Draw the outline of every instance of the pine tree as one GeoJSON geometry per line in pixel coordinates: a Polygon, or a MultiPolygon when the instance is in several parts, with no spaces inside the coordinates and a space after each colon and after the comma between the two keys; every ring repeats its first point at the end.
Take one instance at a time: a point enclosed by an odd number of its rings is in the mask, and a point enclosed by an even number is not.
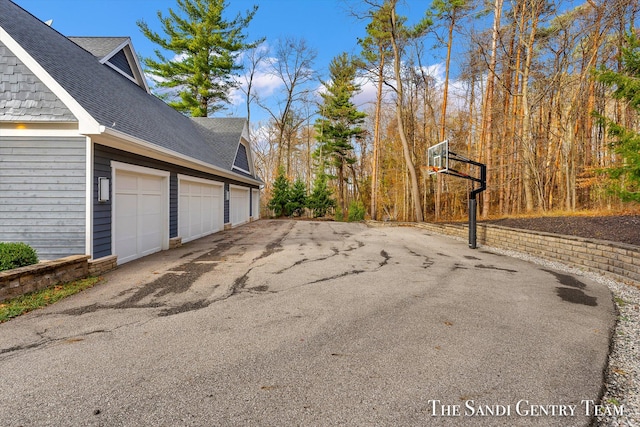
{"type": "Polygon", "coordinates": [[[289,194],[289,200],[286,205],[286,209],[291,215],[296,216],[301,216],[304,212],[304,210],[307,204],[307,192],[305,182],[298,178],[290,189],[289,194]]]}
{"type": "Polygon", "coordinates": [[[327,214],[328,210],[336,205],[335,200],[331,198],[331,192],[327,185],[327,177],[324,173],[320,173],[314,181],[313,189],[307,200],[307,207],[313,211],[314,218],[323,217],[327,214]]]}
{"type": "Polygon", "coordinates": [[[360,126],[363,122],[366,114],[359,111],[350,99],[361,89],[355,82],[357,68],[350,57],[344,53],[334,58],[330,65],[330,81],[325,83],[327,91],[321,94],[323,101],[320,112],[321,117],[315,123],[319,145],[318,149],[324,157],[328,159],[328,163],[336,169],[338,184],[338,201],[342,209],[346,212],[346,201],[344,185],[349,167],[356,161],[354,155],[352,142],[354,138],[362,137],[365,131],[360,126]]]}
{"type": "Polygon", "coordinates": [[[237,56],[243,51],[257,46],[262,40],[252,43],[245,43],[246,36],[242,33],[254,16],[257,10],[256,5],[243,16],[239,14],[231,21],[223,19],[222,15],[227,6],[226,0],[177,0],[178,10],[169,9],[169,14],[165,17],[159,10],[157,14],[166,38],[155,32],[142,20],[136,22],[144,36],[164,50],[175,54],[173,59],[165,57],[158,48],[155,52],[157,59],[147,58],[143,60],[147,73],[156,77],[156,87],[165,89],[160,97],[168,101],[169,105],[179,111],[194,117],[205,117],[223,108],[228,103],[229,91],[237,84],[233,77],[242,67],[236,63],[237,56]]]}
{"type": "Polygon", "coordinates": [[[289,216],[289,212],[287,210],[287,205],[290,200],[290,184],[285,174],[284,168],[280,167],[278,170],[278,174],[274,182],[272,197],[268,204],[268,208],[271,209],[276,217],[289,216]]]}
{"type": "MultiPolygon", "coordinates": [[[[614,137],[616,141],[611,145],[621,159],[620,163],[607,169],[606,173],[617,184],[613,190],[623,201],[640,201],[640,134],[610,119],[596,113],[597,117],[607,128],[610,135],[614,137]]],[[[627,36],[627,45],[622,51],[622,68],[620,72],[609,70],[601,70],[596,73],[597,80],[606,86],[615,88],[612,98],[626,101],[636,112],[640,112],[640,41],[634,33],[630,32],[627,36]]]]}

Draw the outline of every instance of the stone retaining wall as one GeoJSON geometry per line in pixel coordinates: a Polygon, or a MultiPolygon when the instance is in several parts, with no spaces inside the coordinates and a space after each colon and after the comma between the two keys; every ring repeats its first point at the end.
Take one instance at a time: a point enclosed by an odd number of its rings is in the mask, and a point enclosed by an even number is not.
{"type": "MultiPolygon", "coordinates": [[[[640,287],[640,246],[629,245],[610,241],[585,238],[518,229],[488,224],[477,224],[477,244],[529,254],[548,260],[556,261],[605,276],[618,281],[640,287]]],[[[458,237],[468,240],[468,226],[460,224],[410,223],[379,223],[368,222],[375,226],[386,225],[411,226],[425,229],[435,233],[458,237]]]]}
{"type": "Polygon", "coordinates": [[[68,282],[88,277],[88,262],[89,256],[83,255],[76,255],[51,261],[44,261],[34,265],[19,268],[0,272],[0,302],[29,292],[37,291],[56,284],[68,282]]]}
{"type": "Polygon", "coordinates": [[[88,270],[88,274],[92,276],[99,276],[99,275],[114,269],[117,268],[117,255],[112,255],[92,260],[89,261],[88,270]]]}

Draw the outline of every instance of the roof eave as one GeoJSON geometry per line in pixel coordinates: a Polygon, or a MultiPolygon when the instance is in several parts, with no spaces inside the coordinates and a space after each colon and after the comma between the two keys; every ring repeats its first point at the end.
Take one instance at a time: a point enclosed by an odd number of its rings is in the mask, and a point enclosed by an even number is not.
{"type": "Polygon", "coordinates": [[[174,164],[179,165],[204,172],[252,185],[259,186],[263,185],[263,182],[258,180],[237,174],[232,171],[224,169],[203,161],[176,152],[159,146],[114,129],[103,126],[100,126],[100,132],[97,134],[85,134],[98,143],[120,149],[124,149],[128,151],[148,157],[150,152],[154,154],[154,158],[174,164]]]}

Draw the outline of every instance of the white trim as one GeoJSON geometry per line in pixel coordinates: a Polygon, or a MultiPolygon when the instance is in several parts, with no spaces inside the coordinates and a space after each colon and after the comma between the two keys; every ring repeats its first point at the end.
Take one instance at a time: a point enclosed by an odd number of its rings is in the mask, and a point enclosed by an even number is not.
{"type": "Polygon", "coordinates": [[[14,127],[10,128],[0,125],[0,134],[4,137],[51,137],[83,137],[84,135],[79,133],[77,127],[74,129],[36,129],[29,127],[30,122],[24,122],[26,127],[21,129],[14,127]]]}
{"type": "Polygon", "coordinates": [[[178,179],[178,183],[181,180],[191,181],[193,182],[212,185],[220,186],[224,186],[224,182],[214,180],[199,178],[187,175],[181,174],[177,175],[178,179]]]}
{"type": "Polygon", "coordinates": [[[149,175],[164,177],[169,177],[171,172],[142,166],[111,160],[110,165],[113,170],[114,169],[149,175]]]}
{"type": "Polygon", "coordinates": [[[247,171],[246,170],[239,167],[235,165],[233,165],[232,169],[236,169],[237,170],[248,174],[251,175],[251,172],[247,171]]]}
{"type": "Polygon", "coordinates": [[[151,93],[146,81],[145,76],[134,49],[130,38],[128,36],[127,39],[119,45],[116,48],[99,60],[100,63],[108,66],[143,88],[147,93],[151,93]],[[112,58],[121,50],[124,50],[125,55],[135,77],[130,76],[120,69],[108,61],[112,58]],[[124,49],[128,47],[128,50],[124,49]]]}
{"type": "Polygon", "coordinates": [[[233,184],[229,184],[230,189],[232,188],[244,190],[251,190],[251,188],[246,186],[237,185],[233,184]]]}
{"type": "Polygon", "coordinates": [[[86,137],[86,149],[85,153],[86,157],[86,187],[85,216],[86,214],[85,223],[85,254],[90,255],[93,259],[93,179],[94,175],[93,160],[94,156],[93,147],[93,143],[89,137],[86,137]]]}
{"type": "Polygon", "coordinates": [[[125,51],[125,54],[129,60],[133,59],[134,64],[137,69],[137,73],[134,69],[134,74],[139,74],[136,78],[141,80],[137,83],[145,89],[147,93],[151,94],[150,88],[147,83],[146,77],[138,59],[138,57],[133,46],[130,39],[128,44],[130,52],[125,51]],[[131,57],[130,59],[128,55],[130,53],[131,57]]]}
{"type": "Polygon", "coordinates": [[[101,58],[99,61],[100,63],[104,64],[110,59],[118,52],[123,49],[126,45],[130,44],[130,38],[126,36],[126,39],[109,53],[101,58]]]}
{"type": "MultiPolygon", "coordinates": [[[[113,196],[111,199],[111,255],[118,255],[115,251],[115,243],[117,223],[115,214],[116,212],[116,204],[117,172],[122,171],[154,176],[163,178],[163,192],[162,197],[164,197],[166,204],[163,212],[162,227],[162,245],[161,249],[165,250],[169,249],[169,235],[170,199],[170,172],[121,162],[111,160],[110,164],[112,172],[112,190],[113,196]]],[[[117,262],[120,263],[120,258],[117,262]]]]}
{"type": "Polygon", "coordinates": [[[129,75],[118,67],[114,65],[110,62],[105,62],[107,63],[102,64],[109,67],[112,69],[117,72],[121,75],[137,85],[139,85],[139,82],[133,77],[129,75]]]}
{"type": "Polygon", "coordinates": [[[0,41],[32,72],[58,97],[79,121],[79,128],[81,133],[95,133],[99,132],[99,124],[70,94],[54,79],[50,76],[40,64],[36,61],[0,26],[0,41]]]}

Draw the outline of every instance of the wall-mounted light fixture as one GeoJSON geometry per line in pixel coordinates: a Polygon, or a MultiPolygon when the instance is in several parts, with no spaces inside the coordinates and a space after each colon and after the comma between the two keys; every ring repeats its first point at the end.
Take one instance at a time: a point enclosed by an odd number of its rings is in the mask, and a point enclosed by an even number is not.
{"type": "Polygon", "coordinates": [[[105,177],[99,177],[98,180],[98,201],[101,202],[106,202],[110,200],[110,187],[109,178],[105,177]]]}
{"type": "Polygon", "coordinates": [[[225,201],[229,201],[230,199],[230,192],[229,190],[225,190],[225,201]]]}

